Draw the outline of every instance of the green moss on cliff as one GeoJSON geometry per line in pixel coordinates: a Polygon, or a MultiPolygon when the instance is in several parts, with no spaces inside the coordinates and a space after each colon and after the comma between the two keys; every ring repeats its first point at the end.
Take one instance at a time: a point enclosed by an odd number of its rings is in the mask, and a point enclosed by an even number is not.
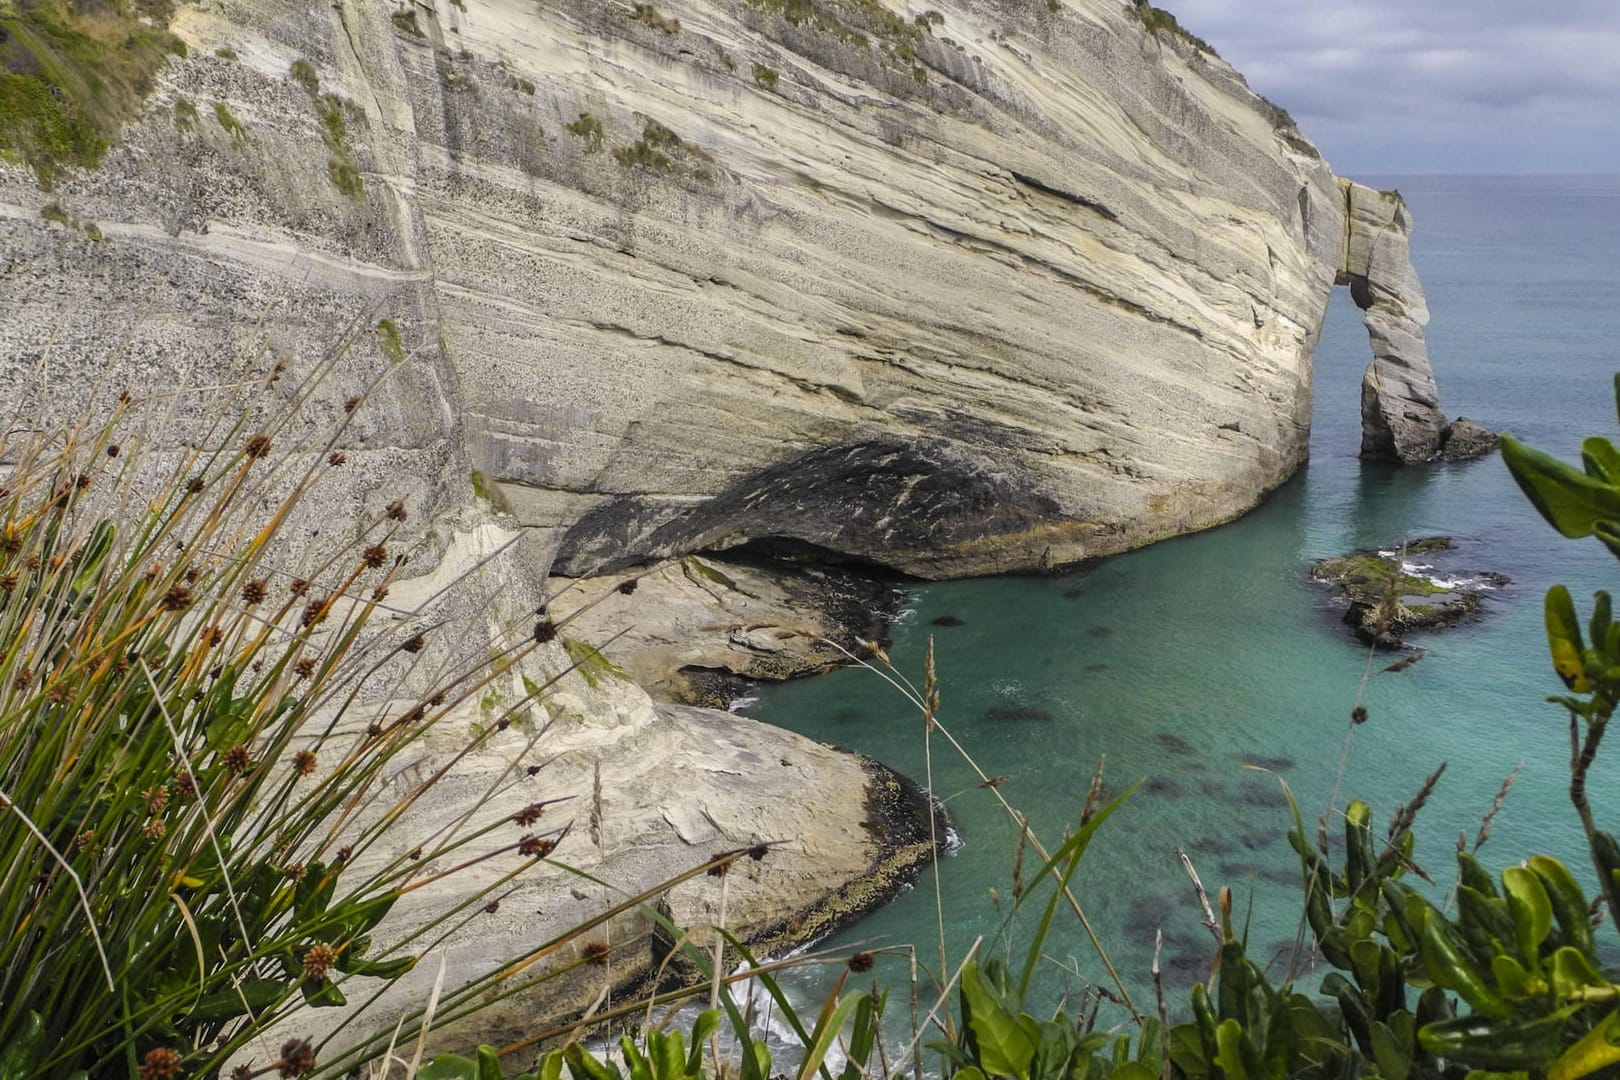
{"type": "Polygon", "coordinates": [[[42,187],[49,188],[61,167],[95,167],[108,147],[118,140],[122,125],[136,116],[168,57],[183,53],[184,45],[166,29],[172,12],[170,0],[23,0],[0,10],[0,155],[31,165],[42,187]]]}
{"type": "Polygon", "coordinates": [[[1172,13],[1152,5],[1145,0],[1134,0],[1129,9],[1132,16],[1154,37],[1167,36],[1187,44],[1199,52],[1218,57],[1216,50],[1205,41],[1182,27],[1172,13]]]}
{"type": "Polygon", "coordinates": [[[779,15],[792,26],[810,28],[859,49],[877,48],[890,65],[906,70],[919,82],[926,81],[927,73],[918,56],[918,48],[931,34],[935,20],[922,15],[911,22],[895,13],[881,0],[746,0],[755,8],[779,15]]]}

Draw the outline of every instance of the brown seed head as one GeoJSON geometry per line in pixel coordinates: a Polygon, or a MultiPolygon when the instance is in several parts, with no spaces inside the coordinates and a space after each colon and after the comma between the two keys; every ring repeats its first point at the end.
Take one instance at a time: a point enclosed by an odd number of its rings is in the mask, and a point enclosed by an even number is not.
{"type": "Polygon", "coordinates": [[[114,443],[106,446],[105,450],[106,454],[109,458],[117,458],[121,451],[119,444],[114,443]]]}
{"type": "Polygon", "coordinates": [[[389,519],[399,522],[404,522],[408,516],[406,508],[402,501],[397,500],[390,503],[386,508],[386,514],[389,519]]]}
{"type": "Polygon", "coordinates": [[[296,597],[300,597],[306,594],[310,587],[310,581],[300,578],[294,578],[289,584],[289,590],[292,595],[296,597]]]}
{"type": "Polygon", "coordinates": [[[334,451],[329,454],[328,461],[329,466],[334,467],[340,467],[346,463],[346,454],[341,451],[334,451]]]}
{"type": "Polygon", "coordinates": [[[1354,724],[1364,724],[1368,718],[1368,712],[1365,706],[1361,705],[1356,705],[1351,712],[1351,718],[1354,724]]]}
{"type": "Polygon", "coordinates": [[[558,634],[556,625],[548,618],[543,618],[534,625],[533,636],[536,643],[544,644],[555,640],[558,634]]]}
{"type": "Polygon", "coordinates": [[[167,592],[163,598],[163,606],[167,611],[174,612],[182,611],[190,606],[194,598],[193,589],[183,584],[175,583],[167,592]]]}
{"type": "Polygon", "coordinates": [[[244,453],[251,459],[259,459],[265,457],[271,450],[271,441],[268,436],[262,433],[256,433],[247,438],[244,445],[244,453]]]}
{"type": "Polygon", "coordinates": [[[162,837],[166,832],[166,822],[161,818],[153,818],[142,828],[142,834],[149,839],[157,839],[162,837]]]}
{"type": "Polygon", "coordinates": [[[195,778],[189,769],[178,773],[171,782],[171,791],[175,798],[186,800],[194,799],[199,794],[195,778]]]}
{"type": "Polygon", "coordinates": [[[732,866],[734,859],[729,859],[710,868],[707,872],[707,876],[719,878],[726,876],[732,866]]]}
{"type": "Polygon", "coordinates": [[[196,494],[201,493],[204,489],[205,483],[203,478],[200,475],[191,477],[187,482],[185,488],[186,494],[196,494]]]}
{"type": "Polygon", "coordinates": [[[531,835],[521,838],[518,848],[520,854],[537,858],[543,858],[550,855],[556,848],[557,844],[555,839],[531,835]]]}
{"type": "Polygon", "coordinates": [[[869,972],[875,964],[875,954],[870,951],[861,951],[851,955],[848,962],[848,967],[851,972],[858,974],[869,972]]]}
{"type": "Polygon", "coordinates": [[[92,480],[89,474],[81,472],[74,477],[74,486],[79,490],[84,490],[91,486],[92,480]]]}
{"type": "Polygon", "coordinates": [[[301,679],[307,679],[311,678],[315,670],[316,664],[315,659],[311,657],[302,657],[294,665],[294,671],[296,676],[301,679]]]}
{"type": "Polygon", "coordinates": [[[293,761],[294,771],[300,776],[307,776],[314,772],[317,766],[317,756],[313,751],[307,749],[296,752],[293,761]]]}
{"type": "Polygon", "coordinates": [[[166,787],[162,785],[148,789],[142,793],[142,797],[151,811],[155,813],[162,810],[169,800],[169,793],[166,787]]]}
{"type": "Polygon", "coordinates": [[[239,775],[247,770],[251,764],[251,759],[248,747],[239,744],[229,748],[224,755],[223,763],[226,771],[234,775],[239,775]]]}
{"type": "Polygon", "coordinates": [[[386,545],[378,544],[364,549],[362,560],[365,566],[370,569],[377,569],[382,567],[386,564],[388,556],[386,545]]]}
{"type": "Polygon", "coordinates": [[[582,957],[588,963],[601,966],[607,964],[611,950],[610,946],[606,942],[599,940],[592,940],[585,943],[582,949],[582,957]]]}
{"type": "Polygon", "coordinates": [[[409,653],[418,653],[425,647],[425,637],[421,634],[417,634],[402,644],[401,647],[402,651],[409,653]]]}
{"type": "Polygon", "coordinates": [[[429,698],[427,703],[429,707],[436,708],[443,705],[446,696],[442,692],[438,692],[429,698]]]}
{"type": "Polygon", "coordinates": [[[283,867],[283,875],[296,883],[302,881],[306,874],[306,867],[301,863],[291,863],[283,867]]]}
{"type": "Polygon", "coordinates": [[[359,405],[361,400],[359,396],[349,396],[342,405],[346,413],[352,413],[359,405]]]}
{"type": "Polygon", "coordinates": [[[512,820],[519,825],[526,827],[531,825],[541,817],[544,811],[544,804],[538,802],[529,805],[513,815],[512,820]]]}
{"type": "Polygon", "coordinates": [[[5,575],[0,575],[0,590],[8,593],[14,591],[18,584],[19,580],[17,575],[13,574],[7,574],[5,575]]]}
{"type": "Polygon", "coordinates": [[[316,944],[307,951],[303,960],[303,974],[305,978],[313,980],[323,980],[332,969],[337,959],[336,951],[326,944],[316,944]]]}
{"type": "Polygon", "coordinates": [[[251,1066],[247,1064],[242,1064],[233,1068],[231,1074],[231,1080],[253,1080],[255,1074],[251,1066]]]}
{"type": "Polygon", "coordinates": [[[386,732],[380,721],[374,720],[368,724],[367,731],[368,736],[375,738],[381,737],[386,732]]]}
{"type": "Polygon", "coordinates": [[[139,1080],[173,1080],[180,1075],[181,1055],[175,1050],[163,1046],[149,1050],[142,1058],[138,1070],[139,1080]]]}
{"type": "Polygon", "coordinates": [[[283,1080],[290,1080],[308,1075],[316,1069],[316,1057],[312,1044],[306,1039],[295,1039],[285,1042],[281,1048],[281,1058],[275,1066],[283,1080]]]}
{"type": "Polygon", "coordinates": [[[373,602],[379,603],[387,598],[389,591],[387,585],[378,585],[373,590],[371,596],[373,602]]]}
{"type": "Polygon", "coordinates": [[[631,596],[636,590],[638,583],[637,579],[631,578],[619,583],[616,588],[617,592],[625,596],[631,596]]]}
{"type": "Polygon", "coordinates": [[[338,849],[334,856],[334,863],[342,863],[346,862],[352,857],[353,849],[351,845],[344,845],[338,849]]]}
{"type": "Polygon", "coordinates": [[[318,625],[328,617],[334,597],[326,596],[310,601],[303,612],[302,621],[304,626],[311,627],[318,625]]]}
{"type": "Polygon", "coordinates": [[[266,578],[252,579],[244,585],[241,591],[241,597],[244,603],[250,607],[255,606],[263,602],[267,597],[268,592],[266,578]]]}
{"type": "Polygon", "coordinates": [[[26,667],[19,668],[14,677],[14,685],[17,690],[26,690],[33,682],[34,674],[31,668],[26,667]]]}
{"type": "Polygon", "coordinates": [[[25,558],[24,563],[25,568],[30,571],[38,571],[42,564],[40,557],[36,554],[31,554],[25,558]]]}
{"type": "Polygon", "coordinates": [[[498,900],[490,900],[483,908],[484,913],[493,915],[498,912],[500,904],[498,900]]]}
{"type": "Polygon", "coordinates": [[[748,854],[751,859],[755,861],[761,861],[769,852],[770,845],[764,843],[760,843],[752,847],[748,850],[748,854]]]}

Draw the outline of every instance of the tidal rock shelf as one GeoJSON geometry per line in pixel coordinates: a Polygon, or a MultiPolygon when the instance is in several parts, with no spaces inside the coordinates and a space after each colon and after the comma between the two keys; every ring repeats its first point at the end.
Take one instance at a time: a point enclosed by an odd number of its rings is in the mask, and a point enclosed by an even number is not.
{"type": "Polygon", "coordinates": [[[1479,613],[1485,596],[1511,582],[1505,575],[1489,571],[1456,570],[1455,543],[1451,537],[1438,536],[1415,539],[1397,548],[1360,551],[1319,561],[1312,566],[1311,578],[1337,587],[1337,599],[1345,605],[1343,619],[1359,640],[1383,649],[1404,648],[1403,634],[1454,626],[1479,613]]]}

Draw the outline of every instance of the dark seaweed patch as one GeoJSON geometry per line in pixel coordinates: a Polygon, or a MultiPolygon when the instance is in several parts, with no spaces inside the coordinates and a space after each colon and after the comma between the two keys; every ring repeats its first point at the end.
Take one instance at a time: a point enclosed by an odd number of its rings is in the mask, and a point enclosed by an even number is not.
{"type": "Polygon", "coordinates": [[[959,627],[965,624],[963,619],[954,615],[943,615],[932,620],[932,625],[942,627],[959,627]]]}
{"type": "Polygon", "coordinates": [[[1049,721],[1054,718],[1049,711],[1040,707],[1025,705],[1009,705],[1005,706],[993,706],[984,712],[986,719],[997,722],[1020,721],[1049,721]]]}

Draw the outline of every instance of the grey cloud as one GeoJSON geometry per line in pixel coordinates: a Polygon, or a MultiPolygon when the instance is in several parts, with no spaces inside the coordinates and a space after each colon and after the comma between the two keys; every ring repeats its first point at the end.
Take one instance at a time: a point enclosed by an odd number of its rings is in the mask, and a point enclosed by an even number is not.
{"type": "Polygon", "coordinates": [[[1213,44],[1261,92],[1289,110],[1333,162],[1364,170],[1402,171],[1434,168],[1537,171],[1615,171],[1620,163],[1620,6],[1611,0],[1578,0],[1557,4],[1502,0],[1350,0],[1170,0],[1181,23],[1213,44]]]}

